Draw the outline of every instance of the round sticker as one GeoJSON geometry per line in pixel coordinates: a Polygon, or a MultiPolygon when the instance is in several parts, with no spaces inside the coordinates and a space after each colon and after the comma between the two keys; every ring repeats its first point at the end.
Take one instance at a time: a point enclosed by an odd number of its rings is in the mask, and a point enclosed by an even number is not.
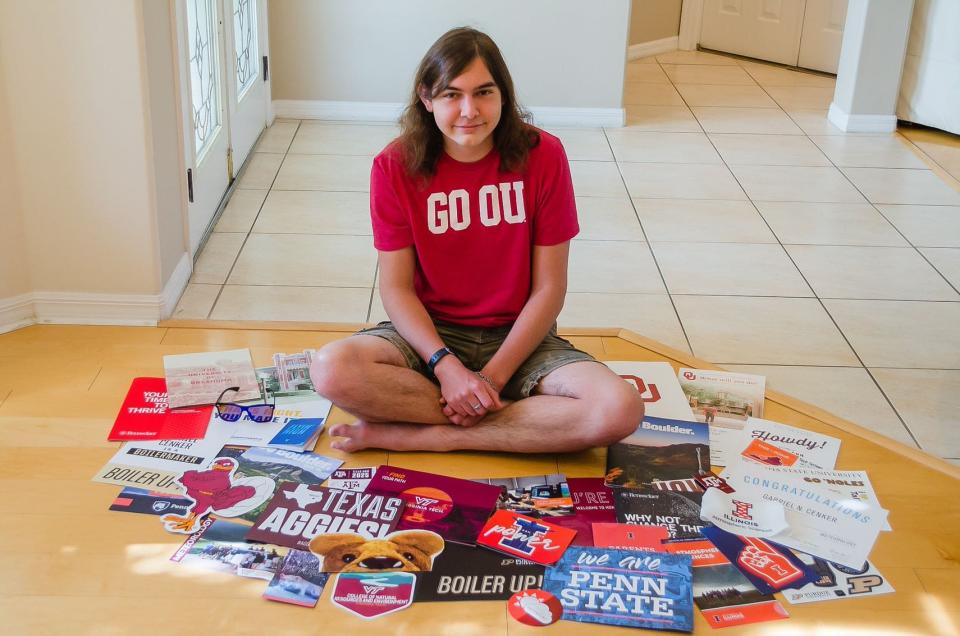
{"type": "Polygon", "coordinates": [[[415,487],[402,492],[401,495],[406,503],[403,517],[405,521],[416,523],[428,523],[442,519],[452,512],[454,505],[451,497],[445,492],[439,489],[430,487],[415,487]]]}
{"type": "Polygon", "coordinates": [[[508,602],[508,612],[517,621],[524,624],[534,626],[544,626],[552,624],[559,620],[562,614],[562,608],[558,599],[552,593],[541,590],[532,589],[518,592],[513,595],[508,602]]]}

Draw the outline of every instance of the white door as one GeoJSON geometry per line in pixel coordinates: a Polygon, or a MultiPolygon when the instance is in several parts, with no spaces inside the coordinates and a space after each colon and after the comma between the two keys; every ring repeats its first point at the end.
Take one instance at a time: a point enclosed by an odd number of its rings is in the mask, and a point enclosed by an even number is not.
{"type": "Polygon", "coordinates": [[[195,256],[238,169],[266,124],[268,91],[263,87],[262,60],[266,53],[266,10],[264,0],[177,0],[176,5],[182,112],[185,138],[184,143],[185,161],[188,172],[188,231],[191,256],[195,256]]]}
{"type": "Polygon", "coordinates": [[[804,16],[797,66],[836,74],[842,41],[842,35],[847,9],[847,0],[806,0],[806,8],[804,16]]]}
{"type": "Polygon", "coordinates": [[[226,40],[231,43],[228,68],[228,97],[232,161],[232,165],[237,169],[242,166],[253,146],[266,125],[268,108],[267,86],[263,76],[263,58],[266,54],[266,2],[262,0],[223,0],[226,9],[230,9],[232,16],[226,22],[226,40]]]}
{"type": "Polygon", "coordinates": [[[797,61],[803,20],[804,0],[704,0],[700,46],[704,48],[728,52],[789,65],[796,65],[797,61]]]}

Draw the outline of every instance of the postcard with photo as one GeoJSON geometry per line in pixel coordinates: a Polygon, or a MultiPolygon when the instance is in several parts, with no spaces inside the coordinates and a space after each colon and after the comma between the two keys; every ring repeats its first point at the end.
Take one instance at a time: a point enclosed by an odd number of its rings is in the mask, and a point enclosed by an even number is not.
{"type": "Polygon", "coordinates": [[[367,492],[394,494],[403,498],[406,504],[398,529],[422,529],[434,531],[446,540],[469,545],[475,544],[480,531],[494,510],[501,492],[499,487],[462,479],[390,466],[380,466],[368,487],[367,492]]]}
{"type": "Polygon", "coordinates": [[[608,361],[606,365],[639,391],[644,402],[646,415],[661,418],[694,421],[694,415],[677,379],[677,373],[668,362],[608,361]]]}
{"type": "Polygon", "coordinates": [[[313,607],[317,604],[330,575],[320,571],[320,557],[306,551],[290,549],[280,564],[269,584],[263,593],[265,599],[306,607],[313,607]]]}
{"type": "Polygon", "coordinates": [[[202,522],[199,531],[187,537],[184,543],[171,558],[171,561],[208,570],[231,573],[250,578],[271,580],[278,569],[283,558],[287,552],[287,548],[275,545],[247,543],[243,538],[249,528],[245,525],[218,519],[207,519],[202,522]]]}
{"type": "Polygon", "coordinates": [[[709,427],[704,423],[656,418],[645,416],[640,426],[634,434],[608,447],[606,483],[612,487],[642,488],[654,482],[692,479],[695,475],[710,469],[709,427]]]}
{"type": "Polygon", "coordinates": [[[464,601],[507,600],[516,592],[541,587],[545,567],[525,559],[498,553],[482,548],[449,543],[442,554],[435,558],[431,572],[417,574],[418,581],[415,601],[464,601]]]}
{"type": "Polygon", "coordinates": [[[520,477],[477,479],[472,481],[496,486],[501,490],[496,506],[498,510],[510,510],[534,518],[544,518],[569,517],[575,514],[570,490],[565,476],[560,474],[520,477]]]}
{"type": "Polygon", "coordinates": [[[262,397],[249,349],[172,355],[163,356],[164,372],[168,392],[170,408],[214,404],[222,392],[229,387],[239,387],[239,391],[230,393],[225,399],[234,402],[240,402],[258,399],[262,397]]]}
{"type": "Polygon", "coordinates": [[[693,627],[692,570],[690,557],[685,555],[580,547],[571,547],[554,567],[546,568],[543,589],[559,599],[563,609],[562,619],[566,620],[640,628],[691,632],[693,627]]]}
{"type": "Polygon", "coordinates": [[[725,438],[743,430],[748,417],[763,417],[765,386],[765,377],[751,374],[681,368],[678,373],[680,385],[697,420],[710,425],[711,463],[716,466],[724,466],[729,459],[725,454],[732,442],[725,438]]]}
{"type": "Polygon", "coordinates": [[[141,488],[172,494],[184,495],[183,489],[177,480],[182,473],[191,470],[203,470],[207,468],[236,429],[236,424],[222,421],[213,414],[203,439],[139,441],[125,442],[111,460],[95,474],[91,480],[114,485],[141,488]]]}
{"type": "MultiPolygon", "coordinates": [[[[236,471],[237,477],[256,477],[260,476],[270,478],[274,483],[274,492],[277,485],[286,482],[293,482],[311,485],[320,485],[342,464],[342,460],[332,458],[310,452],[301,453],[271,448],[241,446],[230,444],[222,449],[218,456],[234,458],[238,464],[236,471]]],[[[257,519],[270,502],[268,501],[237,518],[252,522],[257,519]]]]}
{"type": "Polygon", "coordinates": [[[108,436],[108,441],[123,441],[138,440],[143,441],[167,439],[195,439],[204,437],[210,420],[212,406],[206,406],[169,410],[165,378],[139,377],[134,379],[117,416],[113,427],[108,436]]]}

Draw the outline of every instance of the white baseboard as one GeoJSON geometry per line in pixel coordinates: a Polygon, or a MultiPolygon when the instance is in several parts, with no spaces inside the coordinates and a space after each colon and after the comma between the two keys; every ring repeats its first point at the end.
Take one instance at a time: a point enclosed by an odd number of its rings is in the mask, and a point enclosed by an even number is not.
{"type": "MultiPolygon", "coordinates": [[[[275,100],[272,107],[277,118],[314,119],[332,121],[396,122],[405,105],[397,103],[353,102],[341,102],[314,100],[275,100]]],[[[601,127],[620,127],[624,125],[625,115],[623,108],[577,108],[555,107],[529,107],[537,126],[601,127]]]]}
{"type": "Polygon", "coordinates": [[[678,50],[679,46],[679,35],[670,37],[636,44],[628,46],[627,57],[628,60],[634,60],[649,56],[678,50]]]}
{"type": "Polygon", "coordinates": [[[395,122],[399,117],[405,104],[380,102],[360,102],[309,100],[273,100],[273,111],[276,117],[292,119],[315,119],[333,121],[352,121],[395,122]]]}
{"type": "Polygon", "coordinates": [[[184,252],[177,265],[165,285],[161,294],[161,307],[160,320],[168,319],[172,314],[189,281],[192,271],[192,260],[188,252],[184,252]]]}
{"type": "Polygon", "coordinates": [[[27,293],[0,300],[0,334],[9,332],[36,323],[35,317],[32,294],[27,293]]]}
{"type": "Polygon", "coordinates": [[[897,119],[895,115],[873,115],[851,114],[847,113],[835,103],[831,103],[828,113],[828,120],[838,128],[846,132],[878,133],[895,132],[897,125],[897,119]]]}
{"type": "Polygon", "coordinates": [[[147,326],[156,326],[163,307],[163,299],[161,295],[111,294],[63,292],[36,292],[32,294],[36,322],[40,324],[126,325],[147,326]]]}

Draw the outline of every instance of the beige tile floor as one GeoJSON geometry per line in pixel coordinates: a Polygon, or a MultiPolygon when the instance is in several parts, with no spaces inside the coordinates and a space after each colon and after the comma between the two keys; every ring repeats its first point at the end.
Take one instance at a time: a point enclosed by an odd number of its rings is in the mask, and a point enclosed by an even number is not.
{"type": "MultiPolygon", "coordinates": [[[[960,462],[960,243],[960,138],[911,126],[887,135],[845,134],[825,119],[833,88],[833,78],[702,52],[675,52],[629,63],[624,92],[627,126],[614,129],[556,129],[570,157],[582,229],[572,246],[569,294],[559,322],[564,326],[622,326],[732,369],[765,374],[769,385],[926,451],[960,462]]],[[[174,318],[368,322],[385,318],[376,288],[376,266],[367,207],[368,172],[373,155],[397,133],[394,125],[278,120],[262,137],[198,262],[174,318]]]]}

